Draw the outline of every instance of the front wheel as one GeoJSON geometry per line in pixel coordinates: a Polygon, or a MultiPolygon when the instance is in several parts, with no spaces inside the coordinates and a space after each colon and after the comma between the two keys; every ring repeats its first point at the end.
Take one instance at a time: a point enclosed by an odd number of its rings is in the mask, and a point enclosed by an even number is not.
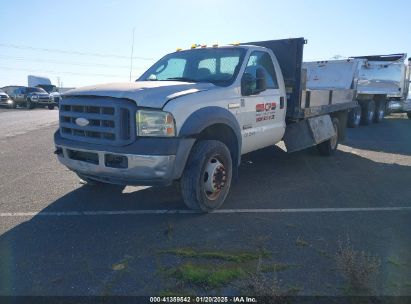
{"type": "Polygon", "coordinates": [[[51,110],[55,109],[54,108],[54,105],[48,105],[48,109],[51,110]]]}
{"type": "Polygon", "coordinates": [[[31,100],[27,99],[26,104],[26,108],[29,109],[33,109],[34,108],[34,104],[35,103],[31,102],[31,100]]]}
{"type": "Polygon", "coordinates": [[[184,202],[189,209],[198,210],[205,212],[209,212],[218,208],[222,205],[229,191],[232,178],[232,160],[229,149],[222,142],[214,140],[201,140],[194,146],[192,150],[181,179],[181,190],[184,202]]]}
{"type": "Polygon", "coordinates": [[[333,154],[337,149],[339,141],[339,121],[337,118],[333,118],[332,121],[335,133],[335,135],[326,141],[319,144],[317,146],[320,155],[325,156],[329,156],[333,154]]]}
{"type": "Polygon", "coordinates": [[[411,118],[411,112],[407,112],[407,115],[410,120],[411,118]]]}

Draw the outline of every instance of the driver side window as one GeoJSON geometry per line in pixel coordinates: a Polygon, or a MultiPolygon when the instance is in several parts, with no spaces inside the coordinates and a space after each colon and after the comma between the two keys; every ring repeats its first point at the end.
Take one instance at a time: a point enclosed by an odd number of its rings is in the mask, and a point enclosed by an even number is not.
{"type": "Polygon", "coordinates": [[[253,51],[250,56],[244,73],[248,73],[255,77],[257,76],[256,74],[257,68],[261,68],[264,72],[266,81],[267,89],[279,89],[274,66],[271,58],[269,54],[265,52],[261,51],[253,51]]]}

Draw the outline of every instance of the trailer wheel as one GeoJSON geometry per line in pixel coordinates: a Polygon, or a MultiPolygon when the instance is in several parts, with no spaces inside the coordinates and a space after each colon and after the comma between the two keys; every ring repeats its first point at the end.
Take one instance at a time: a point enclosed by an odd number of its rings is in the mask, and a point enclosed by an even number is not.
{"type": "Polygon", "coordinates": [[[385,102],[381,101],[379,101],[376,105],[376,111],[374,117],[374,122],[376,123],[380,123],[384,119],[386,107],[385,102]]]}
{"type": "Polygon", "coordinates": [[[332,121],[335,132],[335,135],[326,141],[319,144],[317,146],[320,155],[325,156],[329,156],[333,154],[337,149],[339,141],[339,130],[340,126],[339,121],[337,118],[332,118],[332,121]]]}
{"type": "Polygon", "coordinates": [[[222,205],[229,191],[232,178],[232,161],[230,153],[227,147],[222,142],[214,140],[200,140],[193,148],[182,176],[180,185],[184,202],[189,209],[207,212],[217,209],[222,205]]]}
{"type": "Polygon", "coordinates": [[[362,113],[360,104],[354,108],[352,108],[350,112],[348,114],[348,124],[347,122],[348,127],[353,128],[355,128],[359,126],[361,119],[361,113],[362,113]]]}
{"type": "Polygon", "coordinates": [[[374,118],[375,112],[375,102],[372,100],[367,101],[369,102],[363,102],[361,106],[362,106],[362,112],[361,123],[364,125],[368,125],[372,123],[374,118]]]}

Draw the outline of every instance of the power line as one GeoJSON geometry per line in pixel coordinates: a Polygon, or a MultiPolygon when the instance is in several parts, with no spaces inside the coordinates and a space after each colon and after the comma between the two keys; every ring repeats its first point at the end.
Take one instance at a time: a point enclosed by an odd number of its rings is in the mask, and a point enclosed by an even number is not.
{"type": "Polygon", "coordinates": [[[125,75],[118,75],[100,74],[82,73],[58,71],[44,70],[34,70],[28,69],[14,68],[10,67],[0,66],[1,69],[10,70],[16,70],[28,72],[37,73],[37,72],[44,73],[66,74],[75,75],[86,76],[90,76],[109,77],[125,77],[125,75]]]}
{"type": "MultiPolygon", "coordinates": [[[[41,48],[34,47],[21,45],[8,44],[0,43],[0,47],[31,50],[37,51],[50,52],[68,54],[73,54],[83,56],[107,57],[122,59],[128,59],[129,61],[130,57],[111,54],[92,53],[90,52],[68,51],[59,49],[41,48]]],[[[140,57],[133,57],[134,59],[147,60],[155,60],[154,58],[140,57]]]]}
{"type": "MultiPolygon", "coordinates": [[[[129,66],[121,65],[111,65],[95,63],[82,63],[68,62],[49,60],[45,60],[37,58],[31,59],[20,57],[6,56],[0,55],[0,60],[1,58],[8,59],[22,61],[26,61],[37,62],[46,63],[63,64],[81,66],[98,67],[119,68],[129,69],[129,66]]],[[[136,67],[136,69],[145,69],[145,67],[136,67]]]]}

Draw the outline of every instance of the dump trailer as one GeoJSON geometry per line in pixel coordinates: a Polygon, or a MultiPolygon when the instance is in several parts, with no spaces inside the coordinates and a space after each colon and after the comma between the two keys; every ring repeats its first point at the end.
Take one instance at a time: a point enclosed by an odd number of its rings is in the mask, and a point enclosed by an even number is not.
{"type": "Polygon", "coordinates": [[[350,111],[348,119],[348,126],[353,127],[357,127],[360,123],[367,125],[373,122],[377,123],[381,121],[386,113],[395,112],[411,112],[411,103],[407,100],[410,78],[410,60],[405,65],[406,54],[391,54],[388,55],[358,56],[343,60],[337,60],[310,62],[305,62],[303,67],[307,69],[308,76],[307,87],[316,89],[321,88],[350,88],[356,90],[356,96],[359,106],[350,111]]]}
{"type": "Polygon", "coordinates": [[[338,144],[344,137],[348,111],[357,106],[354,89],[309,89],[306,85],[306,71],[302,68],[303,48],[307,41],[303,38],[252,42],[225,46],[194,46],[190,49],[177,51],[166,55],[151,67],[134,83],[118,83],[89,86],[68,91],[64,94],[59,111],[59,129],[55,132],[54,140],[59,161],[87,182],[86,186],[100,187],[112,184],[121,189],[126,185],[168,185],[176,181],[180,183],[183,200],[188,208],[206,212],[219,208],[223,203],[229,191],[233,176],[237,175],[242,155],[246,153],[274,145],[283,139],[288,153],[317,145],[320,154],[328,156],[336,151],[338,144]]]}

